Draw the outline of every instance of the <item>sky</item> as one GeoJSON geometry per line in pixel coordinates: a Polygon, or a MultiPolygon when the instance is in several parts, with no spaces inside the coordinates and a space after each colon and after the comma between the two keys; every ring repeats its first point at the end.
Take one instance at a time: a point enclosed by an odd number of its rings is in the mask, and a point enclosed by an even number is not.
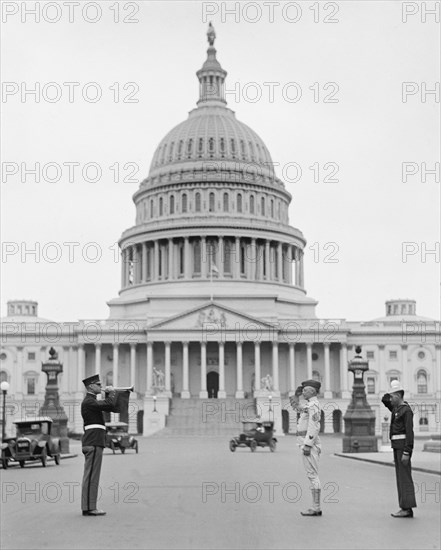
{"type": "Polygon", "coordinates": [[[2,63],[1,308],[5,316],[7,299],[31,299],[39,302],[39,316],[58,321],[108,318],[107,301],[118,296],[121,272],[117,244],[122,232],[136,223],[132,196],[148,173],[152,157],[160,140],[196,106],[199,85],[195,74],[206,59],[208,21],[215,26],[217,57],[228,74],[226,84],[228,107],[262,138],[270,152],[278,174],[291,194],[290,224],[302,231],[307,241],[305,252],[305,285],[309,296],[318,300],[317,317],[353,320],[368,320],[385,315],[385,300],[396,298],[416,299],[418,315],[440,319],[440,251],[439,130],[439,29],[427,3],[405,2],[180,2],[79,2],[79,6],[63,2],[2,2],[2,63]]]}

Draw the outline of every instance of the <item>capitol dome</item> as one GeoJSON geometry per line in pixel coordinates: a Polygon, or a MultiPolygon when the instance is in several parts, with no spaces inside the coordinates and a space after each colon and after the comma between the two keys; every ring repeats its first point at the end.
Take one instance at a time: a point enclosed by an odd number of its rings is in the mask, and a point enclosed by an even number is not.
{"type": "Polygon", "coordinates": [[[190,303],[194,304],[215,296],[226,305],[230,303],[237,307],[239,296],[256,314],[275,319],[283,309],[291,315],[314,317],[315,300],[306,296],[303,271],[303,252],[306,242],[301,231],[289,224],[289,207],[292,197],[275,173],[270,153],[261,138],[247,125],[237,120],[234,112],[227,107],[225,97],[225,79],[227,74],[216,57],[214,28],[210,25],[207,35],[209,44],[206,61],[196,74],[199,81],[199,97],[196,108],[190,111],[187,119],[176,126],[161,140],[153,155],[149,173],[133,196],[136,207],[135,225],[124,232],[119,242],[122,253],[122,281],[120,297],[110,302],[112,316],[120,318],[147,314],[160,321],[166,307],[161,297],[174,299],[173,308],[176,312],[184,309],[190,303]]]}

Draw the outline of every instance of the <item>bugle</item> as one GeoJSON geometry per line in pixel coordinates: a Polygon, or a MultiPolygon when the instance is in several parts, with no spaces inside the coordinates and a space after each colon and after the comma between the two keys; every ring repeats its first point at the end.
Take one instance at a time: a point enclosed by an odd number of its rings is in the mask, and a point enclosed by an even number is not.
{"type": "Polygon", "coordinates": [[[129,387],[114,387],[114,390],[117,391],[127,391],[134,392],[134,385],[133,385],[129,387]]]}

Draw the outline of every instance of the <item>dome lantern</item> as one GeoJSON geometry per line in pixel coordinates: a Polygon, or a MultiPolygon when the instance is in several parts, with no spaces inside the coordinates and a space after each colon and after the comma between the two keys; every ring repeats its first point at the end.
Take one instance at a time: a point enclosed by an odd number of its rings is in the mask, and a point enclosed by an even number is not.
{"type": "Polygon", "coordinates": [[[227,73],[221,66],[216,57],[216,50],[214,47],[214,43],[216,36],[214,28],[210,21],[207,33],[207,37],[209,44],[207,51],[207,58],[202,67],[196,74],[200,82],[199,91],[200,96],[197,103],[198,107],[217,105],[226,105],[225,94],[225,80],[227,73]]]}

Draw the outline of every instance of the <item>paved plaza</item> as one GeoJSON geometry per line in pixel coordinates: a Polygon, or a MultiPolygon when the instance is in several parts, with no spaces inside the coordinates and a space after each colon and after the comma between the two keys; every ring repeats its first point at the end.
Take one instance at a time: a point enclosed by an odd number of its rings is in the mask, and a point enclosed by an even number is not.
{"type": "Polygon", "coordinates": [[[105,450],[101,480],[102,496],[98,505],[108,512],[104,517],[83,517],[80,512],[80,485],[83,467],[83,459],[79,442],[71,441],[71,453],[78,455],[62,460],[60,467],[49,461],[47,468],[30,464],[23,469],[15,466],[2,471],[1,546],[2,550],[53,548],[77,549],[106,548],[192,549],[245,548],[296,548],[431,549],[440,548],[440,475],[418,471],[414,473],[418,506],[412,520],[393,519],[389,514],[398,510],[394,470],[383,465],[335,456],[341,449],[341,437],[322,436],[323,452],[321,466],[323,517],[301,517],[300,511],[310,506],[310,494],[294,437],[280,438],[276,453],[260,448],[253,453],[248,449],[238,449],[234,454],[228,450],[228,440],[223,437],[163,437],[139,438],[140,454],[128,451],[124,455],[105,450]]]}

